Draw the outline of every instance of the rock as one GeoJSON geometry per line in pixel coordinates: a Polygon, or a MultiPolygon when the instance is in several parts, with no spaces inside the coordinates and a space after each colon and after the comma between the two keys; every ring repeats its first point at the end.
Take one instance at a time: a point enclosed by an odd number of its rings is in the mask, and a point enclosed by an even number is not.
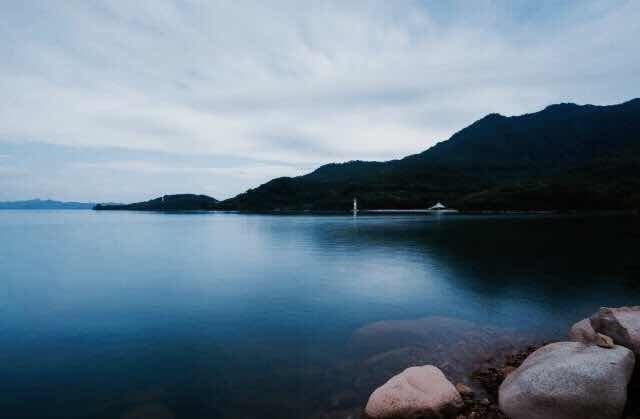
{"type": "MultiPolygon", "coordinates": [[[[378,354],[366,359],[358,364],[353,372],[353,384],[355,389],[365,398],[369,396],[380,384],[385,382],[390,378],[408,368],[414,366],[433,365],[432,358],[428,350],[422,347],[414,346],[409,346],[378,354]]],[[[449,377],[447,370],[443,370],[444,374],[449,377]]]]}
{"type": "Polygon", "coordinates": [[[602,308],[590,318],[591,325],[596,332],[606,335],[612,338],[615,344],[623,346],[632,350],[637,356],[640,355],[640,306],[635,306],[631,307],[609,308],[602,308]]]}
{"type": "Polygon", "coordinates": [[[615,346],[612,338],[606,335],[597,332],[598,340],[596,343],[599,347],[611,349],[609,348],[612,348],[615,346]]]}
{"type": "Polygon", "coordinates": [[[393,377],[372,393],[365,408],[364,417],[371,419],[394,419],[423,417],[436,419],[453,418],[463,404],[460,394],[439,369],[430,365],[416,367],[412,367],[393,377]]]}
{"type": "Polygon", "coordinates": [[[597,334],[591,325],[590,319],[583,319],[573,325],[570,329],[568,333],[570,340],[578,342],[587,343],[596,343],[598,340],[597,334]]]}
{"type": "MultiPolygon", "coordinates": [[[[453,382],[466,382],[473,371],[485,366],[485,360],[489,357],[500,359],[519,348],[539,339],[535,336],[504,328],[492,327],[464,320],[437,316],[405,320],[386,320],[367,324],[354,332],[349,343],[350,355],[355,359],[362,360],[355,374],[355,382],[358,389],[367,389],[363,392],[368,395],[382,382],[411,366],[433,365],[439,368],[453,382]]],[[[472,382],[467,383],[477,394],[483,392],[482,388],[472,382]]]]}
{"type": "Polygon", "coordinates": [[[470,356],[477,358],[497,357],[501,358],[506,352],[497,353],[496,350],[511,350],[528,343],[537,341],[538,337],[509,329],[489,326],[465,320],[440,316],[431,316],[416,319],[396,320],[386,320],[370,323],[354,331],[350,343],[350,349],[354,355],[369,356],[408,346],[420,346],[439,353],[445,351],[448,355],[466,359],[470,356]],[[456,345],[456,351],[451,351],[452,345],[456,345]]]}
{"type": "Polygon", "coordinates": [[[474,395],[474,391],[468,386],[463,383],[457,383],[455,386],[456,389],[463,398],[472,398],[474,395]]]}
{"type": "Polygon", "coordinates": [[[516,370],[518,368],[511,366],[506,366],[501,369],[502,374],[506,377],[507,376],[516,370]]]}
{"type": "Polygon", "coordinates": [[[625,406],[627,393],[627,385],[631,377],[635,361],[633,353],[624,347],[616,346],[612,349],[606,349],[578,342],[558,342],[544,346],[530,355],[520,367],[506,378],[499,390],[499,404],[502,411],[511,419],[620,419],[625,406]]]}
{"type": "MultiPolygon", "coordinates": [[[[624,307],[620,309],[615,309],[603,308],[593,316],[598,326],[599,330],[595,331],[592,325],[592,319],[583,319],[573,325],[569,331],[569,337],[572,341],[598,345],[603,348],[613,348],[615,343],[613,339],[600,331],[606,329],[611,330],[612,327],[621,332],[621,326],[611,326],[618,321],[613,311],[625,311],[631,307],[624,307]]],[[[623,331],[624,338],[621,338],[619,344],[633,350],[627,343],[629,343],[628,334],[625,336],[623,331]]],[[[638,310],[638,321],[640,324],[640,310],[638,310]]]]}

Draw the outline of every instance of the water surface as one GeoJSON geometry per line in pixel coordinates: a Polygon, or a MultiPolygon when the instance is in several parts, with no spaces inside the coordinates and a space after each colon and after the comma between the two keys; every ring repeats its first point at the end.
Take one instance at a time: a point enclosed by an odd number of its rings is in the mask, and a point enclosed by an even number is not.
{"type": "Polygon", "coordinates": [[[304,418],[329,408],[335,390],[349,381],[349,377],[335,378],[328,371],[350,360],[349,342],[355,329],[377,320],[447,316],[493,326],[535,331],[551,338],[564,334],[567,325],[602,306],[640,303],[640,222],[637,216],[467,216],[463,215],[319,216],[277,216],[205,213],[186,214],[74,211],[0,211],[0,409],[4,418],[304,418]]]}

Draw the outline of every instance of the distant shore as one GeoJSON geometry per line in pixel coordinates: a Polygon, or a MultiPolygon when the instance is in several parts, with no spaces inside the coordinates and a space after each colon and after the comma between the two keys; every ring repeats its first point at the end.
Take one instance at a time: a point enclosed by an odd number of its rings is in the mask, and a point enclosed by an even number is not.
{"type": "MultiPolygon", "coordinates": [[[[640,215],[640,210],[621,209],[603,210],[459,210],[437,211],[425,209],[364,209],[358,211],[356,216],[411,215],[444,215],[448,216],[455,215],[572,215],[640,215]]],[[[353,216],[352,212],[346,210],[342,211],[336,210],[249,210],[223,209],[164,209],[116,208],[112,207],[106,208],[98,208],[94,207],[93,210],[98,211],[121,211],[144,212],[187,213],[218,213],[241,214],[286,215],[322,215],[353,216]]]]}

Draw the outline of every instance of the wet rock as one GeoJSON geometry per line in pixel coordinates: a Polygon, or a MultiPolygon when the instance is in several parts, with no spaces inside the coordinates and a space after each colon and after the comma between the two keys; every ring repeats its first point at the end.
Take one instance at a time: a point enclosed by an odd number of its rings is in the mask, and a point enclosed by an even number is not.
{"type": "Polygon", "coordinates": [[[603,307],[595,314],[590,319],[591,325],[596,332],[606,335],[612,338],[615,344],[623,346],[632,350],[637,356],[640,355],[640,306],[612,308],[603,307]]]}
{"type": "Polygon", "coordinates": [[[581,342],[586,344],[595,343],[599,340],[597,334],[591,325],[590,319],[583,319],[572,326],[569,331],[568,335],[571,341],[581,342]]]}
{"type": "Polygon", "coordinates": [[[627,392],[627,385],[632,374],[635,361],[633,353],[624,347],[616,346],[610,350],[578,342],[558,342],[544,346],[530,355],[518,369],[506,377],[499,390],[499,402],[501,410],[512,419],[619,419],[624,409],[627,392]]]}
{"type": "MultiPolygon", "coordinates": [[[[368,388],[368,394],[382,382],[408,367],[429,364],[440,368],[448,378],[455,382],[466,382],[473,371],[486,365],[487,359],[501,357],[537,339],[509,329],[485,326],[464,320],[437,316],[431,316],[417,319],[381,321],[369,324],[356,330],[352,336],[350,348],[355,357],[363,359],[354,381],[358,389],[368,388]]],[[[483,392],[481,388],[472,383],[468,384],[475,392],[483,392]]]]}
{"type": "Polygon", "coordinates": [[[517,368],[513,366],[506,366],[501,369],[504,377],[508,376],[510,374],[516,370],[517,368]]]}
{"type": "Polygon", "coordinates": [[[393,377],[383,385],[374,391],[371,395],[365,409],[364,417],[368,419],[396,419],[421,417],[438,419],[453,418],[463,405],[460,395],[453,385],[438,368],[430,365],[418,367],[412,367],[393,377]]]}
{"type": "Polygon", "coordinates": [[[591,319],[587,318],[575,323],[570,329],[568,335],[570,340],[587,344],[595,344],[604,348],[612,348],[615,344],[613,339],[605,334],[595,331],[591,323],[591,319]]]}
{"type": "Polygon", "coordinates": [[[611,349],[615,346],[612,338],[606,335],[597,332],[598,340],[596,343],[599,347],[611,349]]]}
{"type": "Polygon", "coordinates": [[[460,394],[463,398],[472,398],[474,395],[474,391],[468,386],[463,383],[457,383],[455,387],[456,389],[460,394]]]}
{"type": "MultiPolygon", "coordinates": [[[[359,363],[355,368],[353,383],[358,392],[365,394],[365,397],[371,394],[380,384],[409,367],[432,364],[433,357],[425,348],[414,346],[409,346],[396,349],[372,356],[359,363]]],[[[443,373],[447,374],[446,369],[443,373]]]]}
{"type": "Polygon", "coordinates": [[[492,394],[497,395],[499,387],[503,380],[504,380],[505,376],[501,368],[497,368],[491,367],[491,368],[475,371],[472,376],[475,381],[481,384],[483,388],[488,394],[492,394]]]}
{"type": "Polygon", "coordinates": [[[388,320],[371,323],[356,330],[352,336],[351,347],[356,353],[370,355],[408,346],[423,346],[433,350],[450,351],[452,344],[461,352],[472,350],[478,356],[481,352],[483,357],[495,356],[494,348],[504,346],[512,346],[515,342],[514,333],[504,329],[488,327],[461,319],[438,316],[430,316],[422,318],[403,320],[388,320]],[[475,348],[466,348],[469,343],[475,344],[475,348]]]}

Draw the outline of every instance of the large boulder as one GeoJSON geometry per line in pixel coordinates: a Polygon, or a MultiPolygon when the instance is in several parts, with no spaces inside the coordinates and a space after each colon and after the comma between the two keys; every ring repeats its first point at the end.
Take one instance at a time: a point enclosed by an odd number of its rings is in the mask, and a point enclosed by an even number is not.
{"type": "Polygon", "coordinates": [[[632,307],[608,308],[606,307],[600,308],[600,310],[590,318],[590,322],[594,330],[599,333],[606,335],[612,338],[615,344],[623,346],[632,350],[637,356],[640,355],[640,306],[634,306],[632,307]]]}
{"type": "Polygon", "coordinates": [[[364,417],[370,419],[400,419],[407,418],[442,419],[454,417],[463,404],[462,398],[454,386],[437,367],[427,365],[418,367],[412,367],[393,377],[372,393],[366,406],[364,417]]]}
{"type": "Polygon", "coordinates": [[[512,419],[619,419],[623,413],[627,396],[627,385],[631,377],[635,362],[634,354],[626,348],[619,346],[609,349],[577,342],[556,342],[543,347],[531,354],[520,367],[506,378],[499,390],[499,402],[501,410],[512,419]]]}

